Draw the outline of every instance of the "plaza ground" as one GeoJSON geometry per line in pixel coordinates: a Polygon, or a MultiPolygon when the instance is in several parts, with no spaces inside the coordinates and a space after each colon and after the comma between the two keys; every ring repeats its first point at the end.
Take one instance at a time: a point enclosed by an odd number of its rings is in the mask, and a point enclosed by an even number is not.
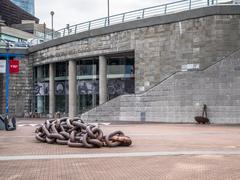
{"type": "Polygon", "coordinates": [[[44,123],[44,119],[19,119],[17,130],[12,132],[0,131],[0,179],[6,180],[23,179],[21,180],[44,179],[58,179],[70,179],[85,179],[89,180],[94,179],[137,179],[165,179],[170,180],[175,179],[196,180],[194,179],[240,180],[240,126],[214,125],[178,124],[141,124],[121,123],[99,124],[105,135],[106,134],[115,130],[121,130],[133,140],[132,146],[111,148],[106,147],[93,149],[81,148],[71,148],[65,145],[47,144],[38,142],[35,138],[34,132],[38,124],[44,123]]]}

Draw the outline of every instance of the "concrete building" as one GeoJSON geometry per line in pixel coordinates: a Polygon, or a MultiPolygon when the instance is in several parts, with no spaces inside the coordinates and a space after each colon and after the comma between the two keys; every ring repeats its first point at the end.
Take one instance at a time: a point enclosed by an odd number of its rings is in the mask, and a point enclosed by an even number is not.
{"type": "Polygon", "coordinates": [[[36,37],[33,34],[25,32],[26,31],[23,31],[10,27],[2,25],[0,25],[0,39],[6,40],[8,42],[14,42],[12,43],[19,42],[27,42],[27,40],[36,37]]]}
{"type": "MultiPolygon", "coordinates": [[[[23,112],[25,107],[23,106],[22,105],[27,95],[28,94],[24,95],[26,92],[31,93],[28,91],[26,91],[26,88],[24,88],[26,82],[27,76],[25,71],[27,62],[26,59],[28,44],[26,43],[29,38],[33,38],[35,36],[34,35],[23,31],[6,26],[2,23],[0,27],[0,38],[1,42],[0,47],[0,60],[3,61],[15,59],[20,60],[20,73],[16,74],[11,74],[11,81],[15,82],[9,86],[9,90],[10,92],[15,91],[17,91],[17,95],[14,95],[10,93],[9,102],[14,103],[15,103],[15,100],[16,100],[20,101],[16,104],[15,104],[14,109],[19,112],[23,112]]],[[[0,72],[0,113],[5,113],[6,111],[6,73],[2,74],[0,72]]],[[[27,74],[28,76],[32,76],[29,74],[27,74]]]]}
{"type": "Polygon", "coordinates": [[[39,19],[30,14],[19,7],[9,0],[0,0],[0,19],[4,20],[7,26],[11,26],[13,24],[20,24],[22,20],[32,20],[36,22],[37,23],[39,23],[39,19]]]}
{"type": "MultiPolygon", "coordinates": [[[[103,121],[131,121],[180,122],[193,122],[196,115],[201,115],[202,104],[207,104],[209,112],[209,118],[212,123],[240,123],[239,59],[240,39],[240,6],[226,5],[205,7],[162,16],[156,16],[83,32],[60,38],[29,48],[28,59],[21,61],[26,64],[26,74],[33,74],[33,78],[29,76],[25,78],[24,87],[31,92],[24,101],[25,110],[34,110],[40,114],[53,116],[55,112],[59,111],[70,116],[82,115],[83,119],[103,121]]],[[[17,101],[10,103],[11,113],[18,114],[15,107],[17,101]]],[[[18,93],[13,89],[12,94],[18,93]]]]}
{"type": "Polygon", "coordinates": [[[19,29],[19,30],[27,32],[32,34],[36,37],[34,38],[38,38],[42,40],[46,40],[47,38],[47,40],[51,39],[52,36],[51,35],[52,30],[48,28],[47,28],[45,24],[39,24],[34,21],[30,20],[22,20],[21,24],[14,24],[10,27],[16,28],[14,29],[19,29]]]}

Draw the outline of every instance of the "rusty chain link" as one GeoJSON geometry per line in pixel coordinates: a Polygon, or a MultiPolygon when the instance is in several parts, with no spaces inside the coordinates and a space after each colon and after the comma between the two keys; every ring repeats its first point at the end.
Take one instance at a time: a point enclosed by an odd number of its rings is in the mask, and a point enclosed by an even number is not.
{"type": "Polygon", "coordinates": [[[123,131],[115,131],[106,136],[103,135],[103,131],[95,125],[86,123],[78,117],[74,118],[63,117],[65,118],[53,119],[46,120],[44,124],[43,124],[35,130],[36,135],[36,139],[41,142],[45,142],[51,144],[55,143],[65,145],[72,147],[80,147],[93,148],[95,147],[99,148],[105,146],[111,147],[122,146],[130,146],[132,143],[130,137],[124,135],[123,131]]]}

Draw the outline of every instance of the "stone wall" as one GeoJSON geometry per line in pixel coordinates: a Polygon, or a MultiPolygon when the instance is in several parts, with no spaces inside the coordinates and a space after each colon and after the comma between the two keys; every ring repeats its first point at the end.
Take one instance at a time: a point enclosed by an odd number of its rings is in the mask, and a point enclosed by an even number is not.
{"type": "Polygon", "coordinates": [[[0,114],[3,114],[4,110],[3,112],[3,97],[4,99],[3,94],[3,76],[4,75],[0,74],[0,114]]]}
{"type": "Polygon", "coordinates": [[[182,21],[127,30],[113,32],[109,34],[105,34],[103,33],[97,36],[91,36],[75,41],[51,47],[47,47],[38,51],[30,53],[30,57],[36,65],[44,64],[52,62],[67,61],[71,59],[79,59],[85,57],[90,57],[123,52],[134,51],[135,53],[135,93],[143,92],[152,87],[173,73],[180,70],[182,65],[189,64],[200,64],[200,70],[220,59],[225,55],[234,51],[240,46],[240,33],[239,29],[240,25],[240,15],[210,15],[212,16],[201,17],[192,19],[190,18],[182,21]]]}
{"type": "MultiPolygon", "coordinates": [[[[16,58],[20,60],[19,64],[20,72],[17,74],[11,74],[10,78],[9,87],[9,113],[10,115],[14,115],[18,117],[22,117],[24,114],[25,110],[29,111],[30,107],[30,99],[32,99],[32,86],[33,88],[32,81],[32,66],[33,65],[29,64],[28,58],[16,58]]],[[[3,78],[2,91],[1,96],[2,94],[3,99],[1,99],[2,111],[2,113],[5,113],[5,103],[6,105],[5,96],[6,91],[5,88],[5,76],[4,74],[3,78]]]]}
{"type": "Polygon", "coordinates": [[[82,115],[82,118],[88,121],[126,121],[161,122],[184,123],[190,123],[194,122],[194,117],[201,115],[202,108],[203,104],[206,104],[208,108],[208,116],[211,122],[211,123],[224,124],[240,124],[240,49],[234,53],[214,64],[202,71],[184,72],[178,72],[165,80],[153,88],[144,93],[133,95],[126,95],[120,96],[82,115]]]}

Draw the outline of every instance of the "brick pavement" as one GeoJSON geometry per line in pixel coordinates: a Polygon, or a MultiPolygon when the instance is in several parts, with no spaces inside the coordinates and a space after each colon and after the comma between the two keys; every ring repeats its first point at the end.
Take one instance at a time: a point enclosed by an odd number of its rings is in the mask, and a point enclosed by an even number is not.
{"type": "Polygon", "coordinates": [[[58,145],[51,145],[37,142],[34,138],[34,124],[38,124],[43,122],[43,120],[19,120],[17,131],[12,132],[0,131],[0,179],[45,179],[129,179],[212,179],[232,179],[236,180],[240,179],[240,126],[218,126],[214,125],[200,126],[193,124],[120,124],[100,125],[104,132],[107,133],[118,129],[122,130],[133,139],[133,146],[127,147],[91,149],[79,148],[70,148],[66,146],[58,145]],[[23,160],[17,160],[20,156],[23,160]]]}

